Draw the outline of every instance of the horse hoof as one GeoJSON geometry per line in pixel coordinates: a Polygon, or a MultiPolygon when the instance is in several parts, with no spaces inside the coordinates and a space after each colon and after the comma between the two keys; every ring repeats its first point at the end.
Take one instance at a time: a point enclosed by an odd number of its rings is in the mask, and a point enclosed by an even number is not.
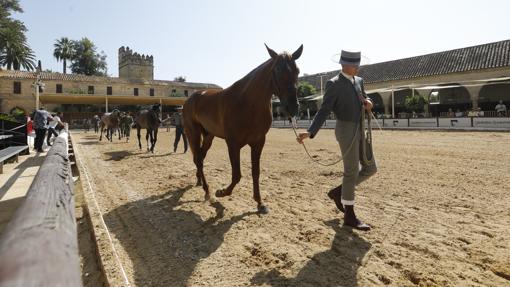
{"type": "Polygon", "coordinates": [[[257,207],[258,213],[261,214],[267,214],[269,213],[269,209],[264,205],[261,205],[257,207]]]}
{"type": "Polygon", "coordinates": [[[215,193],[215,196],[218,197],[224,197],[229,195],[230,194],[226,194],[226,189],[219,189],[221,190],[217,190],[215,193]]]}
{"type": "Polygon", "coordinates": [[[202,186],[202,182],[201,181],[197,181],[196,186],[202,186]]]}

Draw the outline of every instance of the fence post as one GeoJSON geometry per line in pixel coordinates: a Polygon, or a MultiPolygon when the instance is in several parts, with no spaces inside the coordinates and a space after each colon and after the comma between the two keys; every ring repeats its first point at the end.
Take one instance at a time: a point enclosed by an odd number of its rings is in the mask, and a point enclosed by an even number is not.
{"type": "Polygon", "coordinates": [[[64,132],[57,137],[44,162],[41,166],[30,187],[24,202],[17,210],[0,238],[0,286],[72,286],[82,286],[80,265],[78,251],[77,234],[72,186],[73,182],[68,157],[68,134],[64,132]]]}

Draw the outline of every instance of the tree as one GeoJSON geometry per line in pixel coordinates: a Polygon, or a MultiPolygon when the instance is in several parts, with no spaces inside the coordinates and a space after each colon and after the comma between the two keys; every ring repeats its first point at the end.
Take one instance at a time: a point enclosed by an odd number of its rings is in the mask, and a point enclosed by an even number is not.
{"type": "Polygon", "coordinates": [[[175,77],[174,80],[174,81],[179,82],[186,82],[186,77],[184,76],[177,76],[179,77],[175,77]]]}
{"type": "Polygon", "coordinates": [[[71,59],[72,63],[70,67],[73,73],[78,74],[101,76],[106,76],[107,67],[106,58],[105,52],[97,53],[97,49],[95,45],[92,41],[87,38],[83,38],[78,41],[73,41],[73,55],[71,59]]]}
{"type": "Polygon", "coordinates": [[[66,74],[67,62],[67,60],[71,60],[73,57],[73,41],[68,39],[67,37],[62,37],[61,39],[57,39],[55,44],[54,45],[54,52],[53,54],[57,61],[63,60],[63,73],[66,74]]]}
{"type": "Polygon", "coordinates": [[[27,70],[33,70],[35,66],[35,56],[31,48],[28,46],[25,34],[27,30],[23,23],[19,20],[15,20],[10,17],[12,12],[23,12],[17,0],[0,0],[0,66],[7,66],[7,69],[19,70],[23,68],[27,70]]]}
{"type": "Polygon", "coordinates": [[[316,94],[316,90],[314,86],[307,82],[300,82],[299,81],[297,90],[298,98],[305,97],[312,95],[316,94]]]}
{"type": "Polygon", "coordinates": [[[413,95],[410,95],[405,98],[404,104],[408,112],[423,112],[424,110],[424,106],[429,102],[424,97],[418,94],[413,95]]]}

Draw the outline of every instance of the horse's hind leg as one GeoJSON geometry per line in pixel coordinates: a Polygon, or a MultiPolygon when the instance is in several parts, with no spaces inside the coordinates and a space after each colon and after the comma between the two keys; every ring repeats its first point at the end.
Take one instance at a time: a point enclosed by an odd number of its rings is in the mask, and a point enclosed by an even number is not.
{"type": "Polygon", "coordinates": [[[137,137],[139,145],[139,149],[141,150],[142,149],[141,142],[141,130],[137,125],[137,137]]]}
{"type": "Polygon", "coordinates": [[[240,159],[240,149],[239,145],[227,140],[229,155],[230,160],[232,169],[232,177],[231,184],[225,189],[220,190],[216,191],[216,196],[219,197],[230,196],[234,188],[239,182],[241,178],[240,159]]]}
{"type": "Polygon", "coordinates": [[[214,135],[208,134],[203,134],[203,140],[201,148],[201,156],[202,160],[205,160],[207,153],[211,146],[214,138],[214,135]]]}
{"type": "Polygon", "coordinates": [[[201,127],[198,125],[194,125],[192,129],[186,129],[186,136],[188,136],[189,143],[193,156],[193,160],[197,168],[196,176],[197,178],[197,186],[203,185],[202,186],[205,192],[205,200],[210,200],[209,188],[203,172],[203,161],[201,145],[201,127]]]}
{"type": "Polygon", "coordinates": [[[260,213],[267,214],[269,211],[267,207],[263,204],[261,199],[259,187],[260,163],[260,159],[263,147],[265,142],[265,138],[260,141],[254,144],[250,144],[251,150],[252,171],[253,185],[253,198],[257,203],[257,208],[260,213]]]}
{"type": "Polygon", "coordinates": [[[146,137],[147,151],[151,150],[150,149],[149,140],[149,134],[151,133],[149,128],[147,128],[146,133],[146,137]]]}

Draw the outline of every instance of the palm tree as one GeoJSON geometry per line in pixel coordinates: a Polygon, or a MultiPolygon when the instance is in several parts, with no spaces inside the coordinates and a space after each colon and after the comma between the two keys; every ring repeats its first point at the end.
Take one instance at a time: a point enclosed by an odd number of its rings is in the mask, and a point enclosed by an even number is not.
{"type": "Polygon", "coordinates": [[[71,60],[73,55],[74,48],[74,44],[72,40],[70,40],[66,37],[62,37],[60,40],[56,40],[56,42],[54,45],[55,49],[53,54],[54,56],[57,60],[58,61],[62,60],[63,62],[63,73],[66,74],[67,62],[67,60],[71,60]]]}
{"type": "Polygon", "coordinates": [[[0,51],[0,66],[7,66],[7,69],[19,70],[23,68],[27,70],[34,70],[35,66],[35,56],[32,50],[26,42],[26,38],[23,32],[24,26],[17,23],[11,23],[14,24],[0,30],[0,40],[1,44],[0,51]]]}

